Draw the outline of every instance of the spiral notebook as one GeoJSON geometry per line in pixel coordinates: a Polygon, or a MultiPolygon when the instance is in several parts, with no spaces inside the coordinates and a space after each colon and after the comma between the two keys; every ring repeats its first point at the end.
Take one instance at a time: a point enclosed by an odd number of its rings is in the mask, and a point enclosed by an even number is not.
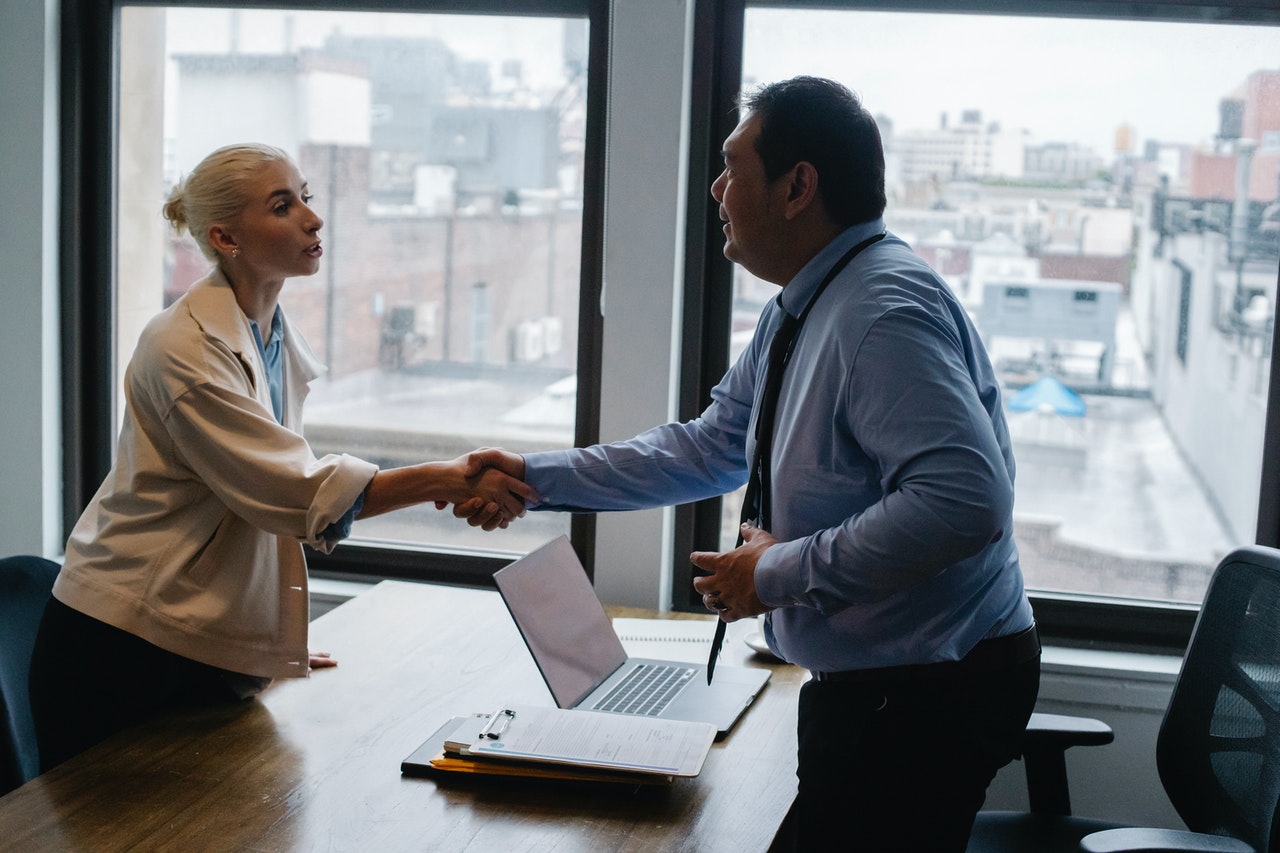
{"type": "Polygon", "coordinates": [[[658,658],[703,665],[707,660],[710,652],[714,622],[704,619],[688,620],[615,617],[612,621],[614,630],[629,656],[636,658],[658,658]]]}

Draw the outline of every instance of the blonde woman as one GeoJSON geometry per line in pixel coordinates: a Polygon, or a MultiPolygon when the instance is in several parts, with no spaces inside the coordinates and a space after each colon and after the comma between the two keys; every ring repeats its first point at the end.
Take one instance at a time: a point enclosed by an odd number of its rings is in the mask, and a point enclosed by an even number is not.
{"type": "Polygon", "coordinates": [[[463,459],[386,470],[346,454],[316,457],[300,433],[303,400],[322,367],[278,304],[286,279],[315,274],[322,260],[321,219],[310,207],[308,184],[289,154],[265,145],[235,145],[212,152],[171,192],[163,213],[178,231],[187,230],[215,267],[145,327],[125,376],[126,409],[114,466],[75,527],[37,639],[31,673],[32,702],[44,770],[165,706],[229,701],[254,695],[275,677],[306,677],[312,667],[334,665],[329,655],[307,650],[308,599],[304,544],[326,552],[349,533],[352,521],[418,503],[454,504],[473,526],[504,527],[536,496],[525,484],[492,470],[468,477],[463,459]]]}

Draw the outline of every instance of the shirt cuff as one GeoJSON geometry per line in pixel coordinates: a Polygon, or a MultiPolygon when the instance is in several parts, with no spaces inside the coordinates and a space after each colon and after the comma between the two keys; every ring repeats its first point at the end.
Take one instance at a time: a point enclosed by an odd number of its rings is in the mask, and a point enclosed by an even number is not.
{"type": "Polygon", "coordinates": [[[539,503],[525,503],[528,510],[563,510],[571,508],[562,502],[562,496],[568,492],[565,482],[571,471],[568,459],[568,452],[563,450],[551,450],[524,454],[523,458],[525,466],[524,481],[538,493],[541,499],[539,503]]]}
{"type": "Polygon", "coordinates": [[[755,566],[754,577],[757,597],[766,605],[772,607],[805,606],[806,602],[801,597],[804,592],[804,585],[800,582],[798,590],[795,577],[804,540],[777,542],[765,550],[755,566]]]}
{"type": "Polygon", "coordinates": [[[357,497],[355,501],[343,516],[333,522],[320,533],[320,538],[330,543],[342,540],[349,537],[353,523],[363,506],[366,492],[362,491],[357,497]]]}

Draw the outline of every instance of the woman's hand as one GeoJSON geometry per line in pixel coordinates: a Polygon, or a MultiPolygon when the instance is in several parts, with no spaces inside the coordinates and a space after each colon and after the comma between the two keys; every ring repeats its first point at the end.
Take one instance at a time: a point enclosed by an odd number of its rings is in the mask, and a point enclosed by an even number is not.
{"type": "MultiPolygon", "coordinates": [[[[498,528],[506,528],[512,520],[524,516],[526,504],[540,501],[540,496],[522,480],[525,468],[523,457],[497,448],[481,448],[454,460],[452,464],[460,464],[463,476],[467,481],[475,484],[476,496],[467,500],[455,502],[453,510],[455,517],[467,520],[468,524],[489,531],[498,528]],[[518,501],[518,506],[513,507],[512,500],[518,501]]],[[[437,508],[444,509],[447,503],[437,502],[437,508]]]]}
{"type": "Polygon", "coordinates": [[[325,651],[309,651],[309,670],[323,668],[337,667],[337,661],[331,657],[330,653],[325,651]]]}

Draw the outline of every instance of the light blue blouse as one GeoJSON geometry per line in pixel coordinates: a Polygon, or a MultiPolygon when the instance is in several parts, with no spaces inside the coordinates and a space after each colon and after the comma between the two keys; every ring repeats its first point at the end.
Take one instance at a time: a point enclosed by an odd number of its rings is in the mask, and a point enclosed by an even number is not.
{"type": "MultiPolygon", "coordinates": [[[[282,346],[284,333],[282,311],[278,304],[272,318],[270,333],[265,344],[256,320],[248,320],[267,376],[273,411],[277,421],[283,423],[283,377],[282,346]]],[[[339,541],[348,537],[355,519],[363,505],[364,497],[363,491],[351,507],[338,519],[321,531],[320,536],[327,541],[339,541]]]]}

